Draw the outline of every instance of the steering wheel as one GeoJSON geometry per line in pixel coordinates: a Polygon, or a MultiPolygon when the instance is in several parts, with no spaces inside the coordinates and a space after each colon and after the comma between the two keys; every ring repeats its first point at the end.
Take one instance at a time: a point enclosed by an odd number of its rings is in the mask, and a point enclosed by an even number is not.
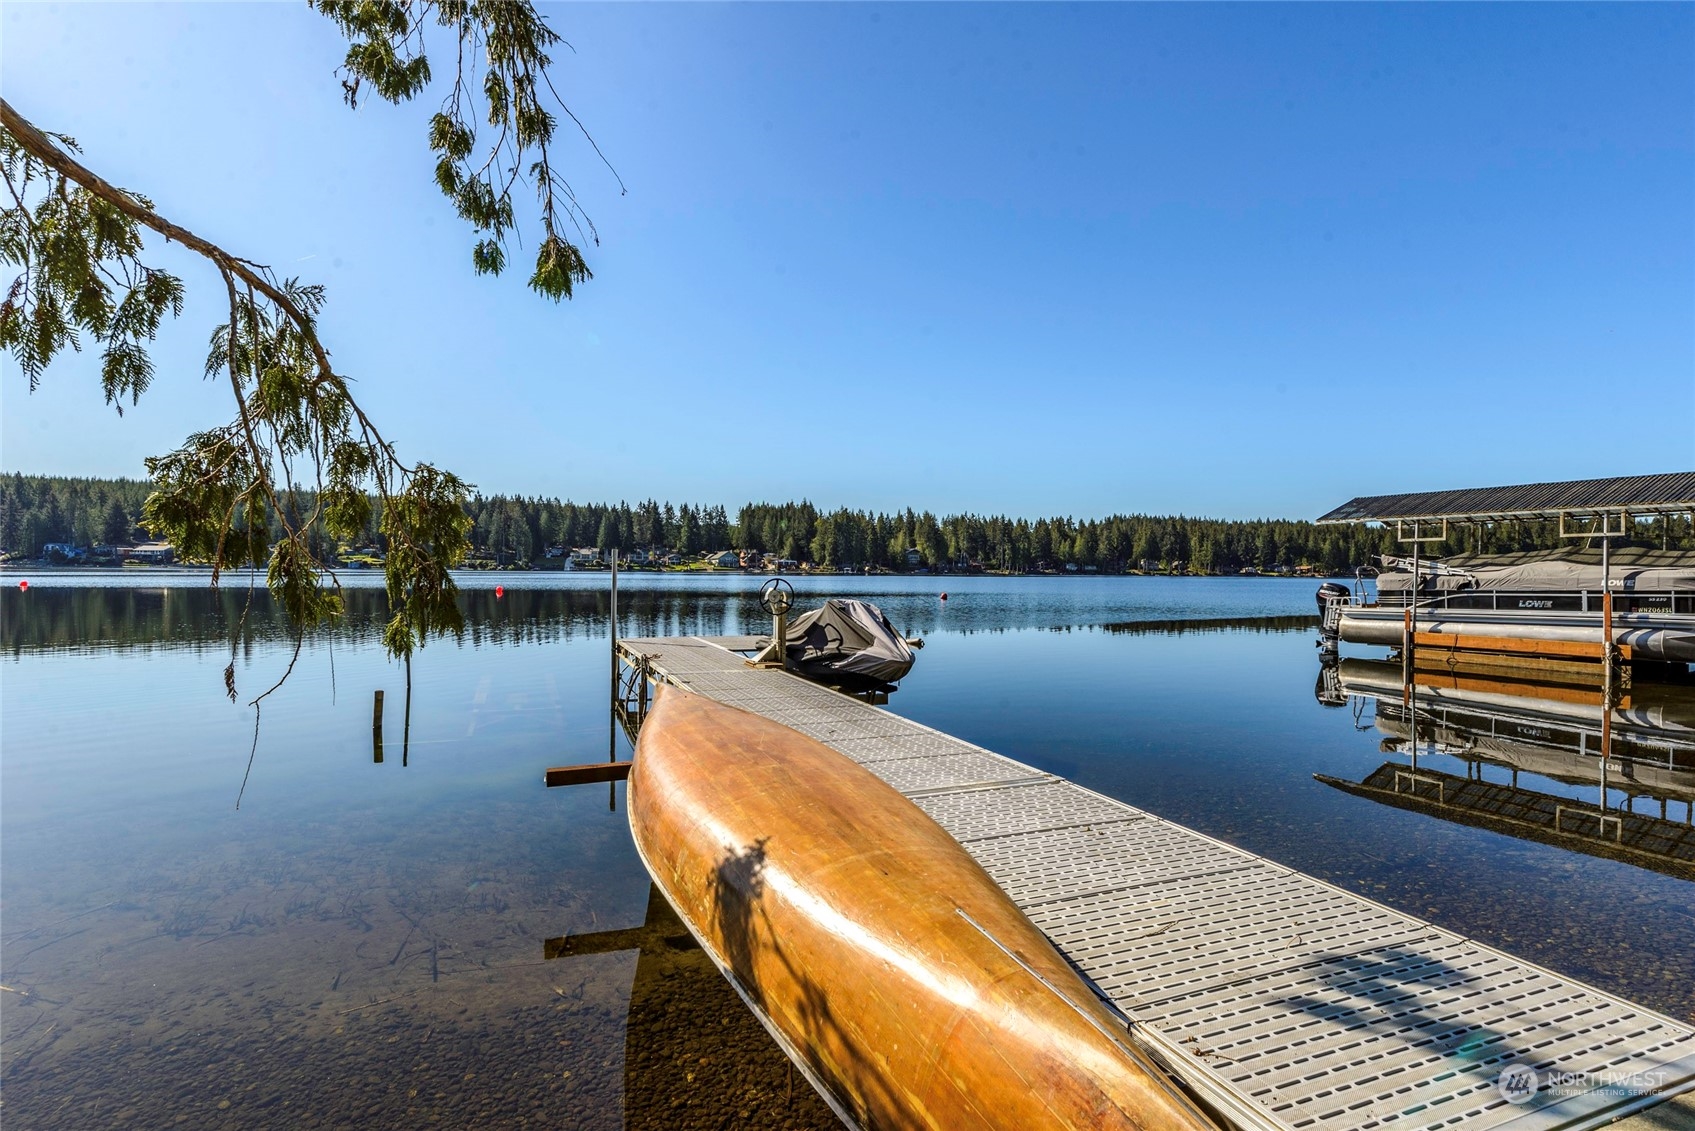
{"type": "Polygon", "coordinates": [[[794,604],[794,591],[792,586],[787,580],[780,578],[772,578],[762,585],[759,591],[760,604],[771,615],[780,615],[786,613],[794,604]]]}

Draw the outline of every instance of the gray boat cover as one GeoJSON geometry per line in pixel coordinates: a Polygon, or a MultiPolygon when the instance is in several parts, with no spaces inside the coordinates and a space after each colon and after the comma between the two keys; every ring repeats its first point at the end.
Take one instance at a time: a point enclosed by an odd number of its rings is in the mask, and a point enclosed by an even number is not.
{"type": "Polygon", "coordinates": [[[786,649],[790,665],[802,674],[817,678],[845,677],[871,682],[894,683],[908,673],[914,662],[914,654],[877,606],[857,599],[830,599],[818,608],[801,615],[787,624],[786,649]]]}
{"type": "MultiPolygon", "coordinates": [[[[1470,590],[1566,591],[1599,590],[1603,587],[1600,549],[1564,548],[1560,549],[1491,555],[1457,555],[1432,563],[1420,562],[1421,593],[1443,593],[1470,590]]],[[[1695,553],[1627,547],[1611,551],[1609,576],[1614,593],[1695,589],[1695,553]]],[[[1411,569],[1384,570],[1377,578],[1378,590],[1384,593],[1405,593],[1412,585],[1411,569]]]]}

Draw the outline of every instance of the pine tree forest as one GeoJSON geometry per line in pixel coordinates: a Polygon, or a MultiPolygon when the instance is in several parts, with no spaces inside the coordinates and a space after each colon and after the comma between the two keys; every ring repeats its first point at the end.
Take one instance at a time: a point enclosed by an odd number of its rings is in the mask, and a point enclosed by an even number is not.
{"type": "MultiPolygon", "coordinates": [[[[1066,571],[1116,573],[1129,571],[1235,574],[1245,571],[1347,574],[1385,554],[1405,554],[1391,528],[1334,526],[1282,519],[1232,520],[1122,513],[1099,519],[1007,517],[840,509],[822,513],[809,502],[747,503],[731,517],[723,505],[649,501],[611,504],[477,494],[465,506],[472,525],[470,567],[522,567],[557,562],[574,550],[675,553],[686,563],[723,550],[749,551],[818,568],[1006,572],[1066,571]]],[[[143,480],[13,475],[0,476],[0,553],[28,560],[48,558],[105,561],[151,536],[137,524],[152,486],[143,480]]],[[[1555,523],[1502,523],[1482,531],[1456,528],[1447,542],[1428,545],[1424,552],[1437,556],[1470,551],[1502,552],[1560,545],[1555,523]]],[[[313,532],[312,549],[326,565],[383,555],[380,504],[374,506],[362,539],[336,545],[321,531],[313,532]]],[[[1695,534],[1687,517],[1641,524],[1636,541],[1655,546],[1695,550],[1695,534]]],[[[277,539],[282,527],[269,515],[277,539]]]]}

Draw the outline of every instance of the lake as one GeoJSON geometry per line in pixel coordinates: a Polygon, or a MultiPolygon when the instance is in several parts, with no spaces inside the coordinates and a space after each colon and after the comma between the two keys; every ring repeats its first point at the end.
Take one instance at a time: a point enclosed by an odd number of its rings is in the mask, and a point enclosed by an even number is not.
{"type": "MultiPolygon", "coordinates": [[[[0,1034],[3,1119],[17,1127],[391,1127],[497,1125],[559,1128],[832,1127],[830,1116],[651,892],[630,842],[620,785],[544,789],[543,768],[630,753],[609,717],[609,605],[606,574],[463,575],[464,640],[437,640],[414,656],[409,710],[403,670],[380,650],[381,578],[350,573],[346,622],[303,643],[290,677],[255,710],[244,704],[282,677],[295,647],[265,594],[231,578],[213,594],[204,572],[34,572],[0,590],[0,1034]],[[381,761],[372,752],[372,696],[386,695],[381,761]],[[238,703],[224,696],[223,668],[233,661],[238,703]]],[[[827,594],[866,597],[927,645],[887,708],[1680,1018],[1695,1016],[1695,885],[1674,875],[1380,804],[1319,782],[1315,773],[1354,782],[1400,758],[1364,700],[1321,704],[1312,581],[1264,578],[1005,577],[793,577],[802,609],[827,594]]],[[[768,631],[749,575],[623,574],[619,630],[630,636],[768,631]]],[[[1595,797],[1582,781],[1524,772],[1519,782],[1560,796],[1595,797]]],[[[1460,776],[1464,762],[1427,745],[1421,765],[1460,776]]],[[[1669,818],[1686,820],[1688,801],[1671,801],[1669,818]]]]}

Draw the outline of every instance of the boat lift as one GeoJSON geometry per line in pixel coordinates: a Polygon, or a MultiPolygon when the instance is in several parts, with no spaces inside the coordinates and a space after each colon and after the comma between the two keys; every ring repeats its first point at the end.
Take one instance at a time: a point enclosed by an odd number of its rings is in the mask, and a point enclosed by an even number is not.
{"type": "Polygon", "coordinates": [[[1638,520],[1695,515],[1695,471],[1655,475],[1357,497],[1317,519],[1319,525],[1367,523],[1395,527],[1398,541],[1409,545],[1414,585],[1403,624],[1401,653],[1406,685],[1411,687],[1416,651],[1421,643],[1468,651],[1522,651],[1493,638],[1420,639],[1418,581],[1431,563],[1420,564],[1422,546],[1448,539],[1451,524],[1483,527],[1506,521],[1557,521],[1561,539],[1599,540],[1602,560],[1602,639],[1593,659],[1601,661],[1603,693],[1610,703],[1621,681],[1619,667],[1625,657],[1616,644],[1610,554],[1612,540],[1629,534],[1638,520]],[[1428,532],[1439,523],[1439,533],[1428,532]]]}

